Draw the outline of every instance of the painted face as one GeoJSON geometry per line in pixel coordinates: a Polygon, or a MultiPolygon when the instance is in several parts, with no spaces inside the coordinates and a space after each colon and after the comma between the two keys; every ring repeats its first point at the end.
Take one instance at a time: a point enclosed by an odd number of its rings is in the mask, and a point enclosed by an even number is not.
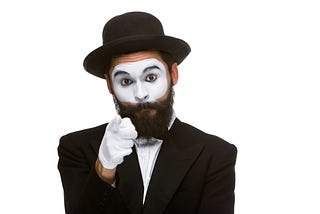
{"type": "Polygon", "coordinates": [[[122,63],[115,66],[111,73],[112,82],[115,95],[119,101],[132,103],[153,102],[162,97],[167,92],[168,86],[168,82],[166,72],[165,65],[157,59],[153,58],[148,58],[150,59],[146,59],[134,62],[122,63]]]}

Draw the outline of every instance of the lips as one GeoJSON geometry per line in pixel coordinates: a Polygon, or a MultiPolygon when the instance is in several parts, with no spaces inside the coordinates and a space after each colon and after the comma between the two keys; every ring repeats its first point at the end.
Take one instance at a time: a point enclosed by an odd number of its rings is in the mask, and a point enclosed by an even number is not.
{"type": "Polygon", "coordinates": [[[149,114],[147,115],[151,116],[155,115],[157,110],[152,108],[142,108],[144,109],[140,109],[140,110],[136,112],[137,116],[142,115],[149,114]]]}

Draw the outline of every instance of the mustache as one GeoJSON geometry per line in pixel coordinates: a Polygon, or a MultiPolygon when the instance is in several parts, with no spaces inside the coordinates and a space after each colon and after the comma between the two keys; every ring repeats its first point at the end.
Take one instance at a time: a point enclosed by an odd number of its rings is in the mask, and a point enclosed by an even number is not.
{"type": "MultiPolygon", "coordinates": [[[[146,102],[144,103],[138,103],[134,105],[127,106],[125,107],[126,111],[130,111],[130,112],[134,111],[138,111],[148,109],[165,109],[169,106],[168,105],[165,101],[165,103],[157,102],[146,102]]],[[[119,105],[121,106],[120,102],[119,105]]]]}

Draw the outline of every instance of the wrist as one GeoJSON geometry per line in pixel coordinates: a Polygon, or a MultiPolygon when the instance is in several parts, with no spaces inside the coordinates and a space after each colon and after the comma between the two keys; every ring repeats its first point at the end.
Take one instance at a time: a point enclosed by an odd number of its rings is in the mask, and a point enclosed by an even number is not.
{"type": "Polygon", "coordinates": [[[105,182],[109,184],[110,185],[114,184],[115,182],[116,167],[112,169],[108,169],[103,167],[102,163],[100,161],[98,157],[95,164],[95,166],[96,172],[100,178],[101,179],[105,182]]]}

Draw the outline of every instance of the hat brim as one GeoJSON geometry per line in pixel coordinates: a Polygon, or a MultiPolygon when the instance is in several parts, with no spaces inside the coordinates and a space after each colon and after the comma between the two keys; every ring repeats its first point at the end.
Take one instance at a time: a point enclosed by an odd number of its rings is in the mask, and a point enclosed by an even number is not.
{"type": "Polygon", "coordinates": [[[112,58],[117,55],[135,52],[143,50],[156,50],[165,52],[169,53],[177,64],[180,64],[186,57],[190,53],[191,49],[189,45],[183,40],[168,36],[160,36],[140,35],[138,36],[128,37],[119,39],[104,45],[96,49],[89,54],[88,54],[83,63],[85,70],[94,75],[101,78],[104,78],[104,76],[112,58]]]}

